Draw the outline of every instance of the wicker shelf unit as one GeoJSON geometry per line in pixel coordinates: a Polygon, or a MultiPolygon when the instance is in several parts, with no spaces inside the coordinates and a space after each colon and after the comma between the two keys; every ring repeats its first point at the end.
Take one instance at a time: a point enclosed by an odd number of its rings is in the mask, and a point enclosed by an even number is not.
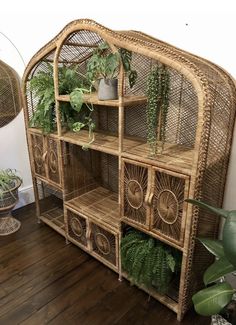
{"type": "Polygon", "coordinates": [[[208,212],[186,204],[185,199],[189,197],[202,200],[212,205],[222,206],[223,196],[234,125],[236,104],[236,91],[234,81],[227,72],[214,64],[140,32],[130,31],[113,31],[91,20],[83,19],[71,22],[60,33],[33,56],[24,73],[23,82],[24,113],[38,218],[64,236],[68,240],[81,248],[124,277],[129,277],[121,271],[120,252],[120,241],[123,234],[123,225],[130,226],[144,232],[168,245],[178,249],[182,255],[181,273],[176,286],[177,290],[174,295],[162,295],[154,290],[141,287],[176,313],[178,321],[182,319],[192,302],[191,297],[202,285],[202,276],[204,271],[211,262],[208,253],[195,240],[197,236],[216,237],[218,232],[219,219],[208,212]],[[118,100],[99,101],[96,93],[84,96],[84,102],[94,105],[93,118],[95,122],[94,140],[86,151],[81,148],[88,144],[88,130],[84,129],[77,133],[67,130],[61,121],[61,105],[70,102],[69,94],[59,92],[60,76],[59,71],[60,67],[77,67],[79,73],[84,74],[88,60],[94,50],[106,40],[112,51],[123,48],[132,52],[132,68],[137,71],[138,77],[133,88],[130,88],[127,76],[121,67],[118,82],[118,100]],[[164,65],[168,72],[170,82],[168,111],[165,124],[165,141],[162,152],[151,158],[147,142],[147,81],[149,75],[155,65],[164,65]],[[53,107],[55,130],[49,134],[44,132],[39,128],[32,127],[32,118],[37,110],[38,98],[30,89],[30,80],[40,72],[50,72],[53,65],[55,107],[53,107]]]}

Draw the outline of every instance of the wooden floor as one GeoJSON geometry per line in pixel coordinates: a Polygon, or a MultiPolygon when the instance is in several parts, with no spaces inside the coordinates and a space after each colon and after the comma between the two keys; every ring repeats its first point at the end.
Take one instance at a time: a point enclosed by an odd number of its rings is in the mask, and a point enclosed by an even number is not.
{"type": "MultiPolygon", "coordinates": [[[[23,324],[35,325],[48,323],[53,324],[100,325],[137,325],[178,324],[175,314],[140,290],[130,284],[125,280],[119,282],[116,274],[72,244],[66,245],[64,238],[45,225],[36,223],[34,205],[30,205],[14,212],[15,216],[22,222],[22,227],[17,233],[4,237],[0,237],[0,324],[6,325],[23,324]]],[[[210,323],[209,318],[201,318],[191,311],[186,316],[182,324],[200,325],[210,323]]]]}

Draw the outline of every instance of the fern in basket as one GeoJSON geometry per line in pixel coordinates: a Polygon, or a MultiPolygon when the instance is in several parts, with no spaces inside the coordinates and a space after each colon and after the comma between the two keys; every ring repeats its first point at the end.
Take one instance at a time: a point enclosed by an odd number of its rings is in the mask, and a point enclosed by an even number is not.
{"type": "Polygon", "coordinates": [[[166,293],[168,289],[173,276],[180,268],[180,253],[145,234],[132,229],[121,239],[121,254],[122,268],[128,275],[132,283],[146,286],[147,288],[154,287],[161,293],[166,293]]]}

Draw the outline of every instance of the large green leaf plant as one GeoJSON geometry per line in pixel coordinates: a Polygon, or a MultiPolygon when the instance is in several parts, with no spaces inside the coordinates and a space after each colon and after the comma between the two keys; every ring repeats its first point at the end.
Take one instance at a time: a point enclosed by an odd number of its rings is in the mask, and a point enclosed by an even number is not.
{"type": "MultiPolygon", "coordinates": [[[[65,126],[75,131],[78,131],[78,122],[84,127],[88,125],[91,130],[91,112],[94,108],[92,106],[83,102],[83,94],[91,92],[92,87],[90,82],[82,75],[77,70],[77,66],[67,67],[62,65],[58,70],[58,82],[59,94],[70,94],[70,102],[61,102],[60,105],[61,120],[62,126],[65,126]]],[[[55,98],[53,74],[53,66],[48,62],[46,71],[40,71],[30,80],[30,89],[37,100],[36,108],[30,121],[30,126],[42,129],[44,133],[49,133],[55,131],[56,126],[55,105],[55,98]]]]}
{"type": "Polygon", "coordinates": [[[196,293],[192,298],[196,312],[205,316],[210,316],[216,314],[221,313],[226,305],[228,305],[236,291],[226,280],[225,276],[230,273],[236,271],[236,210],[229,211],[211,206],[198,200],[188,199],[186,201],[199,207],[204,208],[216,214],[225,218],[222,240],[215,240],[203,238],[198,238],[208,251],[213,254],[216,258],[215,262],[207,268],[204,274],[203,279],[206,288],[196,293]]]}

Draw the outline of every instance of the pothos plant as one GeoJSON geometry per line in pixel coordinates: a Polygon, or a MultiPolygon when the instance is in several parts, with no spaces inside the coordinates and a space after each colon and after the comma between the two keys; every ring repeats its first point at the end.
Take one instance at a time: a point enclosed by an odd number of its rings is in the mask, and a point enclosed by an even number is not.
{"type": "Polygon", "coordinates": [[[119,71],[119,67],[122,62],[124,69],[127,74],[129,81],[130,87],[132,88],[136,82],[137,76],[137,71],[131,68],[132,52],[129,51],[123,48],[119,49],[119,51],[112,53],[109,46],[106,42],[103,42],[94,50],[92,55],[87,64],[87,77],[92,83],[101,78],[108,79],[118,78],[119,71]]]}
{"type": "MultiPolygon", "coordinates": [[[[89,129],[89,139],[91,143],[92,133],[95,127],[91,117],[91,114],[93,110],[93,106],[89,104],[84,103],[83,98],[83,94],[90,93],[92,89],[91,83],[82,75],[77,70],[77,66],[68,67],[64,66],[58,68],[58,76],[59,84],[58,82],[59,94],[70,94],[70,102],[61,102],[60,105],[61,120],[62,126],[65,126],[74,131],[78,132],[87,125],[89,129]]],[[[47,71],[40,71],[30,80],[30,89],[34,94],[38,101],[35,111],[30,121],[30,127],[37,127],[42,129],[44,133],[49,133],[54,131],[56,127],[55,104],[55,98],[53,74],[53,69],[52,65],[48,63],[47,66],[47,71]]]]}
{"type": "Polygon", "coordinates": [[[147,123],[147,142],[149,146],[150,150],[150,156],[155,156],[157,153],[157,142],[159,139],[162,143],[162,147],[165,141],[166,129],[167,116],[169,104],[169,98],[170,80],[169,73],[167,69],[164,65],[156,65],[151,71],[148,77],[147,86],[147,107],[146,111],[147,123]]]}
{"type": "Polygon", "coordinates": [[[148,288],[154,287],[161,293],[166,293],[169,287],[171,281],[174,275],[179,272],[181,264],[181,257],[178,251],[169,247],[147,235],[131,228],[121,240],[121,257],[122,269],[126,271],[132,283],[139,285],[143,285],[148,288]]]}
{"type": "Polygon", "coordinates": [[[229,211],[211,206],[198,200],[188,199],[186,201],[202,208],[206,209],[215,214],[222,216],[225,220],[222,240],[214,240],[206,238],[198,238],[208,251],[216,257],[215,262],[207,268],[204,274],[203,279],[206,288],[196,293],[192,298],[196,312],[205,316],[209,316],[220,313],[229,317],[229,321],[236,325],[236,302],[231,302],[233,296],[236,292],[236,289],[233,289],[230,283],[228,283],[225,277],[228,274],[236,271],[236,210],[229,211]]]}
{"type": "Polygon", "coordinates": [[[0,200],[3,199],[4,195],[4,193],[8,192],[13,195],[14,194],[10,191],[15,187],[17,183],[19,187],[22,182],[22,179],[18,175],[16,170],[7,168],[9,169],[4,169],[0,170],[0,200]]]}

